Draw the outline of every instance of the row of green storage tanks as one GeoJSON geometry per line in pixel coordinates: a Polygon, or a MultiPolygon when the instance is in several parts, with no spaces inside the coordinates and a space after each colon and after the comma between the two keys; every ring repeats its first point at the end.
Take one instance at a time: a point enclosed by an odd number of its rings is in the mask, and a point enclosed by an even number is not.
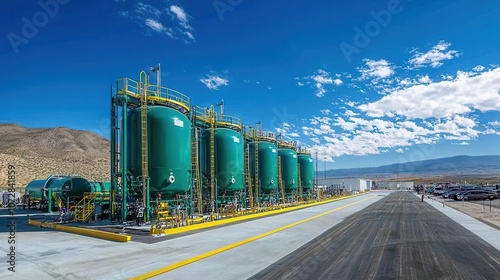
{"type": "MultiPolygon", "coordinates": [[[[187,116],[172,108],[161,106],[149,106],[148,111],[148,157],[150,195],[160,193],[168,198],[189,191],[192,184],[191,179],[192,164],[191,160],[191,123],[187,116]]],[[[314,167],[313,160],[310,155],[298,153],[292,149],[277,148],[274,142],[258,141],[258,174],[261,193],[269,193],[278,189],[278,154],[281,158],[282,176],[286,193],[298,190],[298,165],[300,165],[300,175],[303,191],[313,188],[314,176],[314,167]]],[[[229,194],[245,190],[244,153],[247,143],[249,147],[249,153],[251,168],[250,172],[253,179],[255,172],[254,156],[255,152],[255,142],[245,142],[240,132],[227,128],[214,128],[214,146],[215,178],[218,194],[229,194]]],[[[141,176],[142,171],[141,150],[141,113],[140,108],[128,110],[128,156],[126,160],[129,174],[133,176],[141,176]]],[[[205,130],[198,144],[200,153],[199,161],[203,176],[210,179],[210,130],[205,130]]]]}

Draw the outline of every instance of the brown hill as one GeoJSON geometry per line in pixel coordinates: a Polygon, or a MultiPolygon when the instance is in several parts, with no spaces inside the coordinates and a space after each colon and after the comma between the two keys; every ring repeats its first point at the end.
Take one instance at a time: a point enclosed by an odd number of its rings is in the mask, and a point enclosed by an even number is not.
{"type": "Polygon", "coordinates": [[[7,169],[9,164],[15,165],[16,174],[16,186],[24,186],[32,180],[37,179],[43,179],[52,174],[78,174],[89,180],[109,180],[109,140],[90,132],[61,127],[55,128],[28,128],[13,124],[0,124],[0,186],[7,186],[7,169]]]}

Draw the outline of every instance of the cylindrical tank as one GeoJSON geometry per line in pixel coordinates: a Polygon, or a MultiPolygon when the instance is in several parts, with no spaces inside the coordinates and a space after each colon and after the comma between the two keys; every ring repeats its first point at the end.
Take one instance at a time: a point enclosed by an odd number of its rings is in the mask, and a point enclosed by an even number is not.
{"type": "MultiPolygon", "coordinates": [[[[231,194],[235,192],[244,190],[244,142],[242,136],[236,131],[225,128],[216,128],[214,131],[214,169],[217,186],[217,191],[220,193],[225,192],[231,194]]],[[[203,174],[210,180],[210,140],[211,134],[210,130],[206,130],[203,135],[203,149],[205,164],[203,164],[203,174]]]]}
{"type": "Polygon", "coordinates": [[[47,180],[32,180],[25,188],[25,193],[28,194],[29,194],[31,200],[41,200],[43,196],[43,192],[42,190],[46,181],[47,180]]]}
{"type": "Polygon", "coordinates": [[[283,149],[278,149],[278,154],[281,160],[281,174],[284,185],[285,192],[290,192],[297,189],[298,185],[298,174],[297,165],[298,163],[297,154],[294,150],[290,149],[286,149],[282,148],[283,149]]]}
{"type": "MultiPolygon", "coordinates": [[[[181,194],[189,191],[191,184],[191,124],[188,118],[180,112],[172,108],[161,106],[149,106],[147,115],[148,129],[148,158],[150,195],[163,194],[162,198],[170,198],[177,194],[181,194]]],[[[141,108],[135,108],[129,114],[129,141],[130,151],[128,163],[128,169],[134,177],[142,176],[141,115],[141,108]]]]}
{"type": "MultiPolygon", "coordinates": [[[[278,159],[277,146],[269,142],[261,141],[257,143],[258,147],[258,175],[260,184],[260,193],[269,193],[274,190],[278,189],[277,162],[278,159]]],[[[250,144],[250,150],[251,174],[252,178],[255,178],[255,141],[250,144]]]]}
{"type": "Polygon", "coordinates": [[[92,182],[91,184],[92,192],[96,192],[103,193],[109,192],[111,188],[110,183],[111,182],[92,182]]]}
{"type": "Polygon", "coordinates": [[[299,154],[298,157],[298,163],[300,166],[300,173],[302,188],[305,191],[314,187],[314,176],[315,172],[314,167],[314,162],[311,156],[303,154],[299,154]]]}
{"type": "Polygon", "coordinates": [[[93,191],[90,184],[86,179],[79,177],[69,177],[65,177],[57,178],[48,183],[48,189],[53,193],[55,193],[65,201],[68,197],[83,197],[85,193],[91,192],[93,191]]]}

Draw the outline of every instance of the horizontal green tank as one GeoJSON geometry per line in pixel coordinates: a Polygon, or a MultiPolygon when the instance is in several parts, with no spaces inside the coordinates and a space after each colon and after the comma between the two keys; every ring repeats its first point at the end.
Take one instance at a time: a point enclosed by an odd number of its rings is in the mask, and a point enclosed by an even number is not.
{"type": "MultiPolygon", "coordinates": [[[[278,159],[277,146],[269,142],[261,141],[257,143],[258,147],[258,172],[260,184],[260,192],[265,194],[277,189],[278,188],[277,163],[278,159]]],[[[255,141],[250,144],[250,151],[251,173],[252,178],[255,178],[255,141]]]]}
{"type": "Polygon", "coordinates": [[[90,183],[86,179],[79,177],[67,177],[57,178],[49,183],[48,188],[51,192],[56,194],[65,201],[69,197],[77,197],[81,198],[86,193],[93,192],[90,183]]]}
{"type": "Polygon", "coordinates": [[[96,192],[105,193],[109,192],[111,188],[110,182],[90,182],[91,186],[92,192],[96,192]]]}
{"type": "MultiPolygon", "coordinates": [[[[148,106],[148,147],[149,151],[148,155],[149,175],[150,179],[149,183],[151,196],[161,193],[163,198],[171,198],[177,194],[181,194],[190,190],[191,186],[191,124],[188,118],[180,112],[172,108],[161,106],[148,106]]],[[[129,149],[128,169],[134,177],[142,176],[141,143],[141,108],[136,108],[129,112],[129,149]]]]}
{"type": "MultiPolygon", "coordinates": [[[[241,191],[245,189],[244,180],[244,142],[242,136],[236,131],[225,128],[216,128],[214,131],[214,167],[215,177],[217,184],[217,189],[218,193],[228,192],[232,194],[237,191],[241,191]]],[[[204,145],[202,151],[204,155],[203,158],[205,162],[203,165],[203,174],[210,180],[210,140],[211,134],[210,130],[206,130],[203,135],[203,141],[204,145]]]]}
{"type": "Polygon", "coordinates": [[[32,181],[26,186],[25,191],[30,194],[30,199],[35,200],[48,199],[48,190],[52,193],[56,193],[60,198],[65,199],[69,196],[70,197],[83,197],[85,192],[93,192],[90,183],[86,179],[75,176],[71,176],[56,175],[50,176],[44,180],[36,180],[32,181]]]}
{"type": "Polygon", "coordinates": [[[311,156],[302,154],[298,154],[298,163],[300,166],[300,178],[301,176],[302,189],[305,191],[314,187],[314,176],[315,172],[314,167],[314,162],[311,156]]]}
{"type": "Polygon", "coordinates": [[[32,180],[25,188],[25,193],[29,195],[31,200],[41,200],[43,197],[43,190],[42,190],[45,184],[46,180],[32,180]]]}
{"type": "Polygon", "coordinates": [[[290,149],[278,149],[278,154],[281,159],[281,173],[282,179],[284,184],[285,192],[290,192],[298,188],[298,172],[297,167],[298,161],[297,154],[294,150],[290,149]]]}

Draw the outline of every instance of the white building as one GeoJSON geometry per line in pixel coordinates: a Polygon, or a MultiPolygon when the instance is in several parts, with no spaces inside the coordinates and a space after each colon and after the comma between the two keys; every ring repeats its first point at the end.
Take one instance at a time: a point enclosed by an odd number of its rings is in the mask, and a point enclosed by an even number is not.
{"type": "Polygon", "coordinates": [[[369,191],[371,188],[372,180],[368,179],[356,178],[318,178],[318,188],[323,189],[325,193],[337,194],[341,194],[345,192],[351,193],[356,192],[369,191]]]}
{"type": "Polygon", "coordinates": [[[381,181],[377,181],[375,184],[375,186],[379,189],[399,190],[413,190],[414,183],[412,182],[395,182],[381,181]]]}

